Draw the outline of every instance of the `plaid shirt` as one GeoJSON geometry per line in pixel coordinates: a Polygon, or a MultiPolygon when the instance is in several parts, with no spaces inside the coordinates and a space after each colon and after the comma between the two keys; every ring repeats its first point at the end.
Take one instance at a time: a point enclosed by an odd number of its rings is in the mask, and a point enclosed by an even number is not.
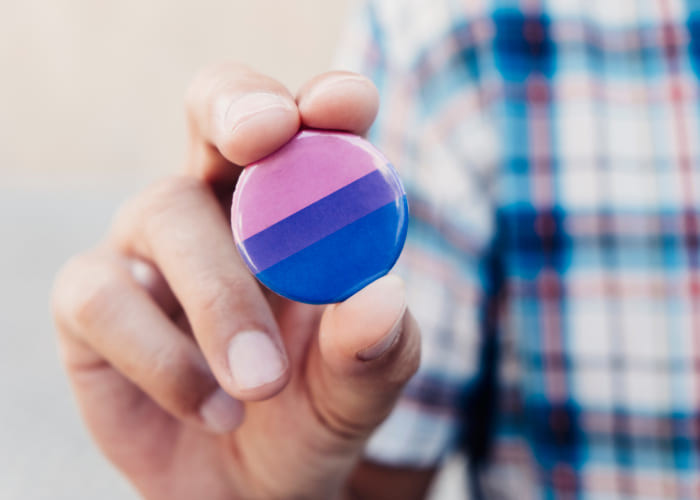
{"type": "Polygon", "coordinates": [[[690,0],[370,0],[354,20],[339,54],[342,67],[365,73],[375,81],[384,100],[371,136],[399,168],[406,183],[412,215],[408,244],[397,270],[407,280],[409,304],[423,329],[423,364],[390,417],[369,442],[368,456],[383,463],[423,466],[435,465],[462,446],[470,453],[475,490],[488,498],[700,498],[700,12],[690,0]]]}

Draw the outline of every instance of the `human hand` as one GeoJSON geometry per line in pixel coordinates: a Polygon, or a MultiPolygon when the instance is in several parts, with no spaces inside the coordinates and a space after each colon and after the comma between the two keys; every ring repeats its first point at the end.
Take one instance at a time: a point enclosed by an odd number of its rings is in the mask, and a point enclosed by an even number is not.
{"type": "Polygon", "coordinates": [[[262,289],[241,261],[231,235],[227,211],[240,168],[274,151],[295,135],[300,126],[363,133],[373,121],[379,103],[375,87],[365,78],[347,73],[327,73],[304,85],[296,99],[279,83],[239,65],[222,65],[203,72],[195,81],[187,97],[190,145],[185,174],[160,182],[121,207],[107,236],[97,247],[68,261],[57,277],[52,302],[63,359],[86,422],[101,449],[147,499],[328,498],[343,496],[369,433],[388,415],[401,388],[419,366],[419,332],[406,306],[402,282],[394,276],[383,277],[343,303],[321,307],[291,302],[262,289]]]}

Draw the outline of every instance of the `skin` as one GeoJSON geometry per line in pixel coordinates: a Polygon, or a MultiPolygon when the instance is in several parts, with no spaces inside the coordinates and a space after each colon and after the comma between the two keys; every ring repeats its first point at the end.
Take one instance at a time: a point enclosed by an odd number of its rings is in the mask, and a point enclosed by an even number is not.
{"type": "Polygon", "coordinates": [[[303,86],[296,98],[277,81],[236,64],[224,64],[204,70],[193,82],[186,99],[190,138],[184,173],[160,182],[126,203],[118,212],[106,238],[94,248],[70,260],[57,275],[52,303],[62,357],[87,426],[105,455],[149,499],[423,498],[434,471],[389,468],[360,461],[366,439],[392,408],[403,385],[418,368],[420,333],[406,306],[403,285],[397,277],[383,277],[343,303],[324,307],[294,303],[262,290],[240,260],[232,240],[227,211],[240,167],[267,155],[285,143],[302,127],[334,129],[363,134],[374,120],[378,105],[377,91],[369,81],[358,75],[336,72],[319,75],[303,86]],[[251,385],[251,375],[259,366],[237,363],[226,355],[233,339],[252,329],[264,334],[281,358],[278,377],[251,385]]]}

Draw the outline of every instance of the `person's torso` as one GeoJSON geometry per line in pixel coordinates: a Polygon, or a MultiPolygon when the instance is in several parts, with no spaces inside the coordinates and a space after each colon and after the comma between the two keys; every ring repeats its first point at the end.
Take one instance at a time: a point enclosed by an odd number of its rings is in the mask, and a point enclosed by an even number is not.
{"type": "MultiPolygon", "coordinates": [[[[499,271],[498,398],[491,451],[480,475],[487,498],[579,497],[584,498],[700,498],[700,12],[689,3],[666,0],[567,0],[507,2],[426,0],[409,2],[377,2],[380,18],[389,19],[387,46],[412,66],[424,108],[430,108],[431,130],[440,146],[476,171],[493,199],[493,246],[499,271]]],[[[448,206],[465,193],[442,186],[418,185],[412,187],[429,198],[437,191],[448,206]]],[[[468,195],[454,215],[459,223],[459,211],[483,210],[469,204],[468,195]]]]}

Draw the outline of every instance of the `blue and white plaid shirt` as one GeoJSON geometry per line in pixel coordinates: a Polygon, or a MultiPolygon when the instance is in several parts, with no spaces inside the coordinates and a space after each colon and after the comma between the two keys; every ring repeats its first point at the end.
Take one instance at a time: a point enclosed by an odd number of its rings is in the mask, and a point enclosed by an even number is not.
{"type": "Polygon", "coordinates": [[[413,225],[398,271],[407,281],[410,305],[423,329],[423,363],[394,412],[369,443],[368,456],[385,464],[433,466],[462,446],[471,454],[475,486],[486,498],[700,498],[700,10],[697,2],[672,0],[378,0],[369,2],[354,20],[340,54],[341,66],[364,73],[376,82],[384,101],[371,137],[401,170],[410,198],[413,225]]]}

